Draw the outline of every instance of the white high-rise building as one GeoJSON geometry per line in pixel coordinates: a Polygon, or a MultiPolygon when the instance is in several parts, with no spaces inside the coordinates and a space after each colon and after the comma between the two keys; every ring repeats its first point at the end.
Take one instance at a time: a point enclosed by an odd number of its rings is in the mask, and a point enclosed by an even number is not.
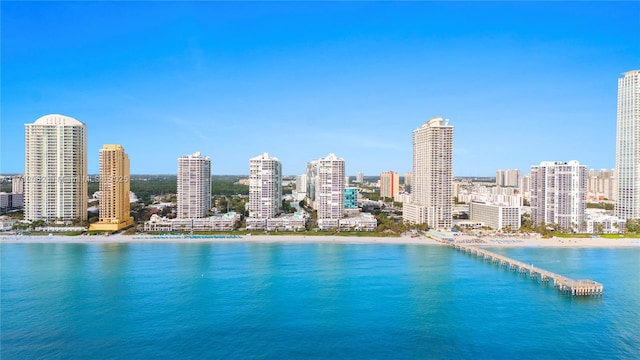
{"type": "Polygon", "coordinates": [[[508,170],[496,170],[496,185],[499,186],[511,187],[515,187],[519,186],[519,170],[515,169],[508,170]]]}
{"type": "Polygon", "coordinates": [[[24,192],[24,185],[25,179],[23,175],[17,175],[12,178],[12,193],[17,194],[23,194],[24,192]]]}
{"type": "Polygon", "coordinates": [[[618,79],[617,127],[616,148],[617,195],[616,215],[623,219],[640,219],[640,70],[635,70],[624,73],[624,78],[618,79]]]}
{"type": "Polygon", "coordinates": [[[543,223],[548,225],[557,224],[560,230],[571,231],[584,231],[587,183],[587,170],[585,165],[580,165],[578,161],[573,160],[568,162],[542,162],[538,165],[531,167],[530,183],[531,201],[531,220],[535,227],[543,223]]]}
{"type": "Polygon", "coordinates": [[[318,160],[313,160],[307,163],[306,172],[306,201],[307,205],[313,209],[317,209],[317,205],[316,192],[318,177],[318,160]]]}
{"type": "Polygon", "coordinates": [[[358,172],[356,176],[356,182],[360,183],[361,185],[364,181],[364,174],[362,172],[358,172]]]}
{"type": "Polygon", "coordinates": [[[269,157],[268,153],[264,153],[250,159],[249,164],[250,169],[249,176],[249,218],[266,219],[275,217],[278,213],[281,206],[282,198],[282,169],[280,161],[274,157],[269,157]]]}
{"type": "Polygon", "coordinates": [[[528,174],[521,177],[520,184],[519,189],[520,187],[520,192],[524,198],[529,199],[530,193],[530,182],[531,184],[530,175],[528,174]]]}
{"type": "Polygon", "coordinates": [[[296,176],[295,190],[293,193],[295,200],[299,202],[300,201],[304,200],[307,194],[306,192],[307,190],[307,177],[306,173],[296,176]]]}
{"type": "Polygon", "coordinates": [[[192,154],[178,158],[177,191],[177,218],[201,218],[206,216],[211,207],[211,162],[210,158],[206,156],[202,156],[200,152],[196,152],[192,154]]]}
{"type": "Polygon", "coordinates": [[[339,221],[342,217],[344,213],[345,175],[345,161],[332,153],[327,156],[317,161],[317,174],[316,197],[318,208],[318,224],[321,229],[335,228],[339,226],[339,221]]]}
{"type": "Polygon", "coordinates": [[[32,124],[25,124],[25,158],[24,209],[25,219],[30,221],[39,220],[51,221],[56,220],[68,221],[79,220],[87,220],[87,203],[88,199],[87,180],[87,128],[85,124],[73,118],[63,115],[54,114],[41,117],[32,124]]]}
{"type": "Polygon", "coordinates": [[[412,186],[411,190],[412,200],[411,204],[404,204],[403,210],[404,218],[408,222],[417,224],[426,223],[432,228],[445,229],[450,229],[452,224],[453,188],[453,126],[448,125],[448,121],[440,117],[434,117],[425,123],[419,128],[413,131],[413,159],[412,186]]]}

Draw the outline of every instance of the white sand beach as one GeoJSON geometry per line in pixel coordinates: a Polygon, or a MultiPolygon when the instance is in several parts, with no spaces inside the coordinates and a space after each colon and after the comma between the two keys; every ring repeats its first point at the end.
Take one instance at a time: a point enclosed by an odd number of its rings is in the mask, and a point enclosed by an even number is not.
{"type": "MultiPolygon", "coordinates": [[[[415,237],[407,236],[393,237],[318,236],[294,235],[242,235],[235,236],[215,235],[209,236],[199,235],[193,236],[183,235],[162,236],[154,235],[92,235],[64,236],[58,235],[38,236],[10,235],[0,235],[0,243],[79,243],[94,244],[117,243],[221,243],[236,242],[267,243],[329,243],[352,244],[407,244],[430,245],[442,245],[435,240],[425,236],[415,237]]],[[[487,247],[559,247],[594,248],[640,247],[640,239],[634,238],[621,238],[617,239],[599,238],[552,238],[546,239],[533,235],[526,237],[504,238],[491,238],[487,237],[479,238],[468,236],[455,237],[455,242],[487,247]]]]}

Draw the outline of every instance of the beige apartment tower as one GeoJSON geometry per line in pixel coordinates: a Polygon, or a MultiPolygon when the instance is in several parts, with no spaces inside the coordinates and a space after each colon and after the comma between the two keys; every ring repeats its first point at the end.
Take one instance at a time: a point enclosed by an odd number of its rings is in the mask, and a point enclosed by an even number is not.
{"type": "Polygon", "coordinates": [[[419,128],[413,131],[413,163],[411,197],[411,203],[403,205],[403,216],[405,221],[415,224],[421,224],[425,223],[432,228],[448,230],[452,225],[453,187],[453,126],[449,125],[448,121],[440,117],[433,117],[419,128]]]}
{"type": "Polygon", "coordinates": [[[51,114],[39,118],[32,124],[25,124],[25,163],[24,186],[24,219],[30,221],[42,220],[70,222],[87,220],[87,203],[88,199],[87,180],[87,128],[85,124],[73,118],[57,114],[51,114]]]}
{"type": "Polygon", "coordinates": [[[100,151],[100,170],[99,185],[100,193],[99,216],[99,221],[90,225],[89,230],[102,231],[117,231],[133,225],[133,220],[130,215],[130,168],[129,159],[122,146],[105,144],[100,151]]]}

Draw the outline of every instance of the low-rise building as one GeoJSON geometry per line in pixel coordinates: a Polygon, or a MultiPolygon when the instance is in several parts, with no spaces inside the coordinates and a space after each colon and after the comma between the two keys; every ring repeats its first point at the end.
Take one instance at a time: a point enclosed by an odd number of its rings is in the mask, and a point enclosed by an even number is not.
{"type": "Polygon", "coordinates": [[[150,220],[144,224],[144,230],[147,231],[229,231],[235,229],[237,222],[241,219],[241,215],[234,212],[229,212],[224,214],[201,218],[166,219],[155,214],[151,216],[150,220]]]}
{"type": "Polygon", "coordinates": [[[0,231],[10,231],[17,222],[18,224],[18,220],[10,218],[9,216],[0,216],[0,231]]]}
{"type": "Polygon", "coordinates": [[[411,194],[407,193],[400,193],[394,197],[394,201],[396,202],[405,203],[410,203],[411,201],[411,194]]]}
{"type": "Polygon", "coordinates": [[[246,230],[266,230],[267,223],[267,219],[265,218],[253,218],[247,217],[246,219],[245,217],[246,226],[246,230]]]}
{"type": "Polygon", "coordinates": [[[286,231],[297,231],[304,230],[307,219],[307,216],[305,212],[296,212],[292,214],[284,214],[278,217],[272,218],[267,219],[266,224],[267,230],[272,231],[277,231],[281,230],[286,231]]]}
{"type": "Polygon", "coordinates": [[[144,223],[144,231],[150,231],[159,232],[168,231],[172,231],[172,219],[168,219],[164,217],[161,217],[156,214],[150,216],[150,220],[144,223]]]}
{"type": "Polygon", "coordinates": [[[334,219],[327,218],[323,219],[318,219],[318,226],[320,230],[325,230],[338,228],[340,219],[334,219]]]}
{"type": "Polygon", "coordinates": [[[495,204],[473,201],[470,204],[470,211],[469,218],[473,221],[482,222],[487,226],[497,230],[501,230],[505,228],[516,230],[520,228],[521,220],[520,206],[511,206],[504,204],[495,204]]]}
{"type": "Polygon", "coordinates": [[[368,213],[361,213],[357,215],[352,217],[343,218],[339,220],[339,229],[343,231],[374,231],[377,226],[377,220],[372,214],[368,213]]]}
{"type": "Polygon", "coordinates": [[[589,209],[586,214],[587,219],[586,222],[586,229],[587,233],[596,234],[604,234],[623,233],[626,226],[626,219],[621,219],[602,210],[589,209]]]}

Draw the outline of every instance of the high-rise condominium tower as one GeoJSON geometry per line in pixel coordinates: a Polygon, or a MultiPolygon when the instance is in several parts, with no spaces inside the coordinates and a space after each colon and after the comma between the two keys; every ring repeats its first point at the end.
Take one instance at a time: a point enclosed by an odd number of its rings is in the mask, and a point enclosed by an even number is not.
{"type": "Polygon", "coordinates": [[[30,221],[39,220],[51,221],[55,220],[70,221],[87,219],[87,128],[85,124],[71,117],[55,114],[42,116],[32,124],[25,124],[25,160],[24,207],[25,219],[30,221]]]}
{"type": "Polygon", "coordinates": [[[202,156],[200,152],[196,152],[192,154],[178,158],[177,191],[177,218],[201,218],[206,216],[211,207],[211,162],[209,157],[202,156]]]}
{"type": "Polygon", "coordinates": [[[130,215],[130,168],[129,159],[122,146],[105,144],[100,151],[100,181],[99,186],[100,192],[99,215],[99,222],[90,225],[90,230],[95,230],[116,231],[124,228],[133,225],[133,220],[130,215]]]}
{"type": "Polygon", "coordinates": [[[268,152],[252,158],[249,162],[250,171],[249,176],[249,217],[252,218],[266,219],[275,217],[280,209],[282,200],[282,169],[280,161],[274,157],[269,157],[268,152]]]}
{"type": "Polygon", "coordinates": [[[623,78],[618,79],[617,127],[616,148],[617,196],[616,215],[624,219],[640,219],[640,70],[634,70],[625,73],[623,78]]]}
{"type": "Polygon", "coordinates": [[[557,224],[561,230],[585,231],[585,216],[587,181],[587,170],[585,165],[580,165],[578,161],[573,160],[568,162],[542,162],[538,165],[531,167],[530,183],[531,189],[531,219],[535,227],[543,223],[548,225],[557,224]]]}
{"type": "Polygon", "coordinates": [[[19,194],[23,194],[24,192],[24,185],[25,179],[23,175],[17,175],[12,178],[12,193],[19,194]]]}
{"type": "Polygon", "coordinates": [[[399,192],[399,174],[390,170],[389,172],[385,172],[381,173],[380,178],[380,197],[393,198],[397,196],[399,192]]]}
{"type": "Polygon", "coordinates": [[[516,170],[496,170],[496,185],[499,186],[511,187],[515,187],[519,186],[519,170],[515,169],[516,170]]]}
{"type": "Polygon", "coordinates": [[[307,163],[306,172],[306,200],[307,206],[317,210],[317,205],[316,190],[318,178],[318,160],[313,160],[307,163]]]}
{"type": "Polygon", "coordinates": [[[332,153],[327,156],[318,160],[317,167],[316,199],[318,207],[318,224],[321,229],[333,228],[337,227],[344,213],[345,169],[345,161],[332,153]]]}
{"type": "Polygon", "coordinates": [[[419,128],[413,131],[413,163],[411,197],[413,202],[404,205],[403,213],[406,221],[416,224],[427,223],[431,228],[450,229],[452,225],[453,185],[453,126],[448,125],[448,121],[440,117],[434,117],[425,123],[419,128]]]}

